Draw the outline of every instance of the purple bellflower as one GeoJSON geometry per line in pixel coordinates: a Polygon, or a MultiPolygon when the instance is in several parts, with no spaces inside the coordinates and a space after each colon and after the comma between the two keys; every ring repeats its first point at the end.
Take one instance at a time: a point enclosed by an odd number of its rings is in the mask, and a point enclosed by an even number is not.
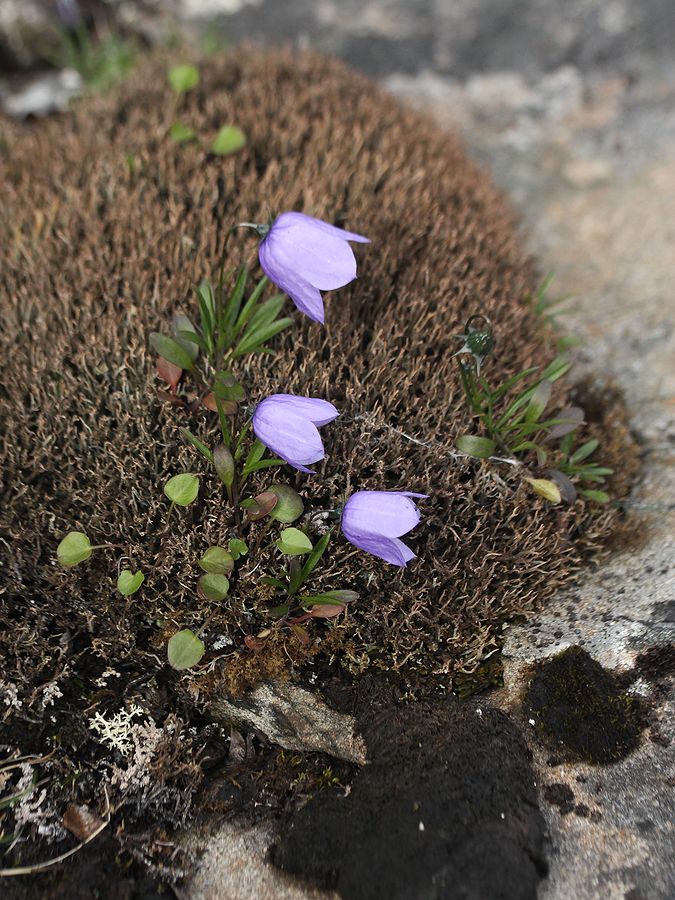
{"type": "Polygon", "coordinates": [[[300,212],[285,212],[280,215],[267,230],[267,226],[258,226],[258,233],[264,235],[259,247],[259,258],[261,267],[270,280],[290,297],[298,309],[314,321],[324,323],[324,306],[320,291],[341,288],[356,278],[357,269],[355,256],[348,242],[370,243],[368,238],[346,231],[300,212]]]}
{"type": "Polygon", "coordinates": [[[403,567],[416,556],[400,538],[414,528],[422,518],[412,498],[424,498],[428,495],[418,493],[387,491],[361,491],[354,494],[347,500],[342,513],[342,530],[348,541],[357,547],[392,564],[403,567]]]}
{"type": "Polygon", "coordinates": [[[258,439],[271,451],[290,465],[303,472],[313,473],[306,465],[322,460],[325,454],[318,428],[334,420],[339,414],[334,405],[323,399],[303,397],[285,394],[275,394],[268,397],[257,406],[252,418],[253,431],[258,439]]]}

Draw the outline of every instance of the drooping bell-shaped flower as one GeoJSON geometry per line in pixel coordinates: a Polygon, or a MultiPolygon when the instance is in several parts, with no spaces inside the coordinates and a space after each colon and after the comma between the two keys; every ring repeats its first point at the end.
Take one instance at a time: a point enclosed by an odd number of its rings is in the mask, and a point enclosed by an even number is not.
{"type": "Polygon", "coordinates": [[[253,431],[258,439],[271,451],[290,465],[303,472],[313,472],[307,466],[324,458],[324,448],[317,428],[334,420],[339,414],[334,405],[323,399],[302,397],[285,394],[274,394],[262,401],[257,407],[252,418],[253,431]]]}
{"type": "Polygon", "coordinates": [[[280,215],[269,228],[259,246],[259,258],[261,267],[270,280],[290,297],[298,309],[314,321],[324,323],[324,306],[320,291],[340,288],[356,278],[357,269],[355,256],[348,242],[370,243],[368,238],[346,231],[300,212],[285,212],[280,215]]]}
{"type": "Polygon", "coordinates": [[[361,491],[354,494],[347,500],[342,513],[342,530],[348,541],[357,547],[392,564],[404,567],[415,555],[400,538],[414,528],[420,522],[421,516],[412,498],[424,498],[428,495],[409,492],[381,491],[361,491]]]}

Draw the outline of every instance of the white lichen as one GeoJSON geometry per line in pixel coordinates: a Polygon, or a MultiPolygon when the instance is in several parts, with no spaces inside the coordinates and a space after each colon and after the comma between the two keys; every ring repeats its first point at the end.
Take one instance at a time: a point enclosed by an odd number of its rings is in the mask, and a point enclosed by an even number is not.
{"type": "Polygon", "coordinates": [[[0,696],[2,697],[3,703],[11,709],[22,709],[22,702],[19,700],[17,688],[13,683],[6,682],[0,679],[0,696]]]}
{"type": "Polygon", "coordinates": [[[132,730],[134,726],[134,719],[145,715],[143,711],[138,705],[132,705],[129,709],[123,708],[108,718],[103,713],[97,712],[89,721],[89,729],[98,735],[97,740],[109,749],[118,751],[125,756],[129,756],[134,751],[134,741],[132,737],[132,730]]]}

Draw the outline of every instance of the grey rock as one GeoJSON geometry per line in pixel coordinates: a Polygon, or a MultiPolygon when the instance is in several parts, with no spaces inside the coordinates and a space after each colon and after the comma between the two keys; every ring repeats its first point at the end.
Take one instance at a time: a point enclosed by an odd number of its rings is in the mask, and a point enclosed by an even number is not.
{"type": "MultiPolygon", "coordinates": [[[[263,825],[247,828],[242,828],[232,823],[226,823],[208,842],[208,850],[194,878],[183,888],[173,888],[180,900],[269,900],[337,900],[336,895],[313,889],[284,874],[267,860],[267,850],[275,841],[277,836],[271,826],[263,825]]],[[[191,843],[197,847],[200,842],[193,836],[191,843]]]]}
{"type": "Polygon", "coordinates": [[[3,107],[8,114],[17,118],[22,119],[31,116],[40,117],[65,110],[72,99],[79,94],[82,88],[82,79],[76,71],[71,69],[65,69],[46,73],[34,79],[18,91],[1,96],[3,107]]]}
{"type": "Polygon", "coordinates": [[[352,717],[335,711],[315,694],[290,682],[272,682],[261,685],[244,698],[235,700],[220,698],[210,705],[209,712],[216,719],[243,723],[260,731],[271,741],[286,749],[300,751],[319,751],[347,761],[364,764],[366,760],[366,745],[356,730],[356,720],[352,717]]]}

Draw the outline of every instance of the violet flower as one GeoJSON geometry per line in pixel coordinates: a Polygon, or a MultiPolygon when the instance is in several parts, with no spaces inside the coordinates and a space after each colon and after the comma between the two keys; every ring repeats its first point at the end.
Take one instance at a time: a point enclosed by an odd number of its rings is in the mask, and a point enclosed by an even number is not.
{"type": "Polygon", "coordinates": [[[252,418],[253,431],[258,439],[271,451],[290,465],[303,472],[312,473],[306,466],[324,458],[324,448],[317,428],[333,421],[339,414],[334,405],[323,399],[302,397],[285,394],[274,394],[262,401],[256,408],[252,418]]]}
{"type": "Polygon", "coordinates": [[[314,321],[324,323],[324,307],[320,291],[340,288],[355,279],[357,271],[356,260],[348,241],[370,243],[368,238],[344,230],[302,213],[296,212],[285,212],[279,216],[266,231],[267,226],[258,226],[258,233],[265,235],[259,246],[259,258],[262,269],[271,281],[289,296],[298,309],[314,321]]]}
{"type": "Polygon", "coordinates": [[[357,547],[392,564],[404,567],[415,555],[405,543],[398,538],[415,528],[421,518],[419,511],[411,498],[424,498],[429,495],[409,492],[381,491],[361,491],[354,494],[347,500],[342,513],[342,530],[348,541],[357,547]]]}

